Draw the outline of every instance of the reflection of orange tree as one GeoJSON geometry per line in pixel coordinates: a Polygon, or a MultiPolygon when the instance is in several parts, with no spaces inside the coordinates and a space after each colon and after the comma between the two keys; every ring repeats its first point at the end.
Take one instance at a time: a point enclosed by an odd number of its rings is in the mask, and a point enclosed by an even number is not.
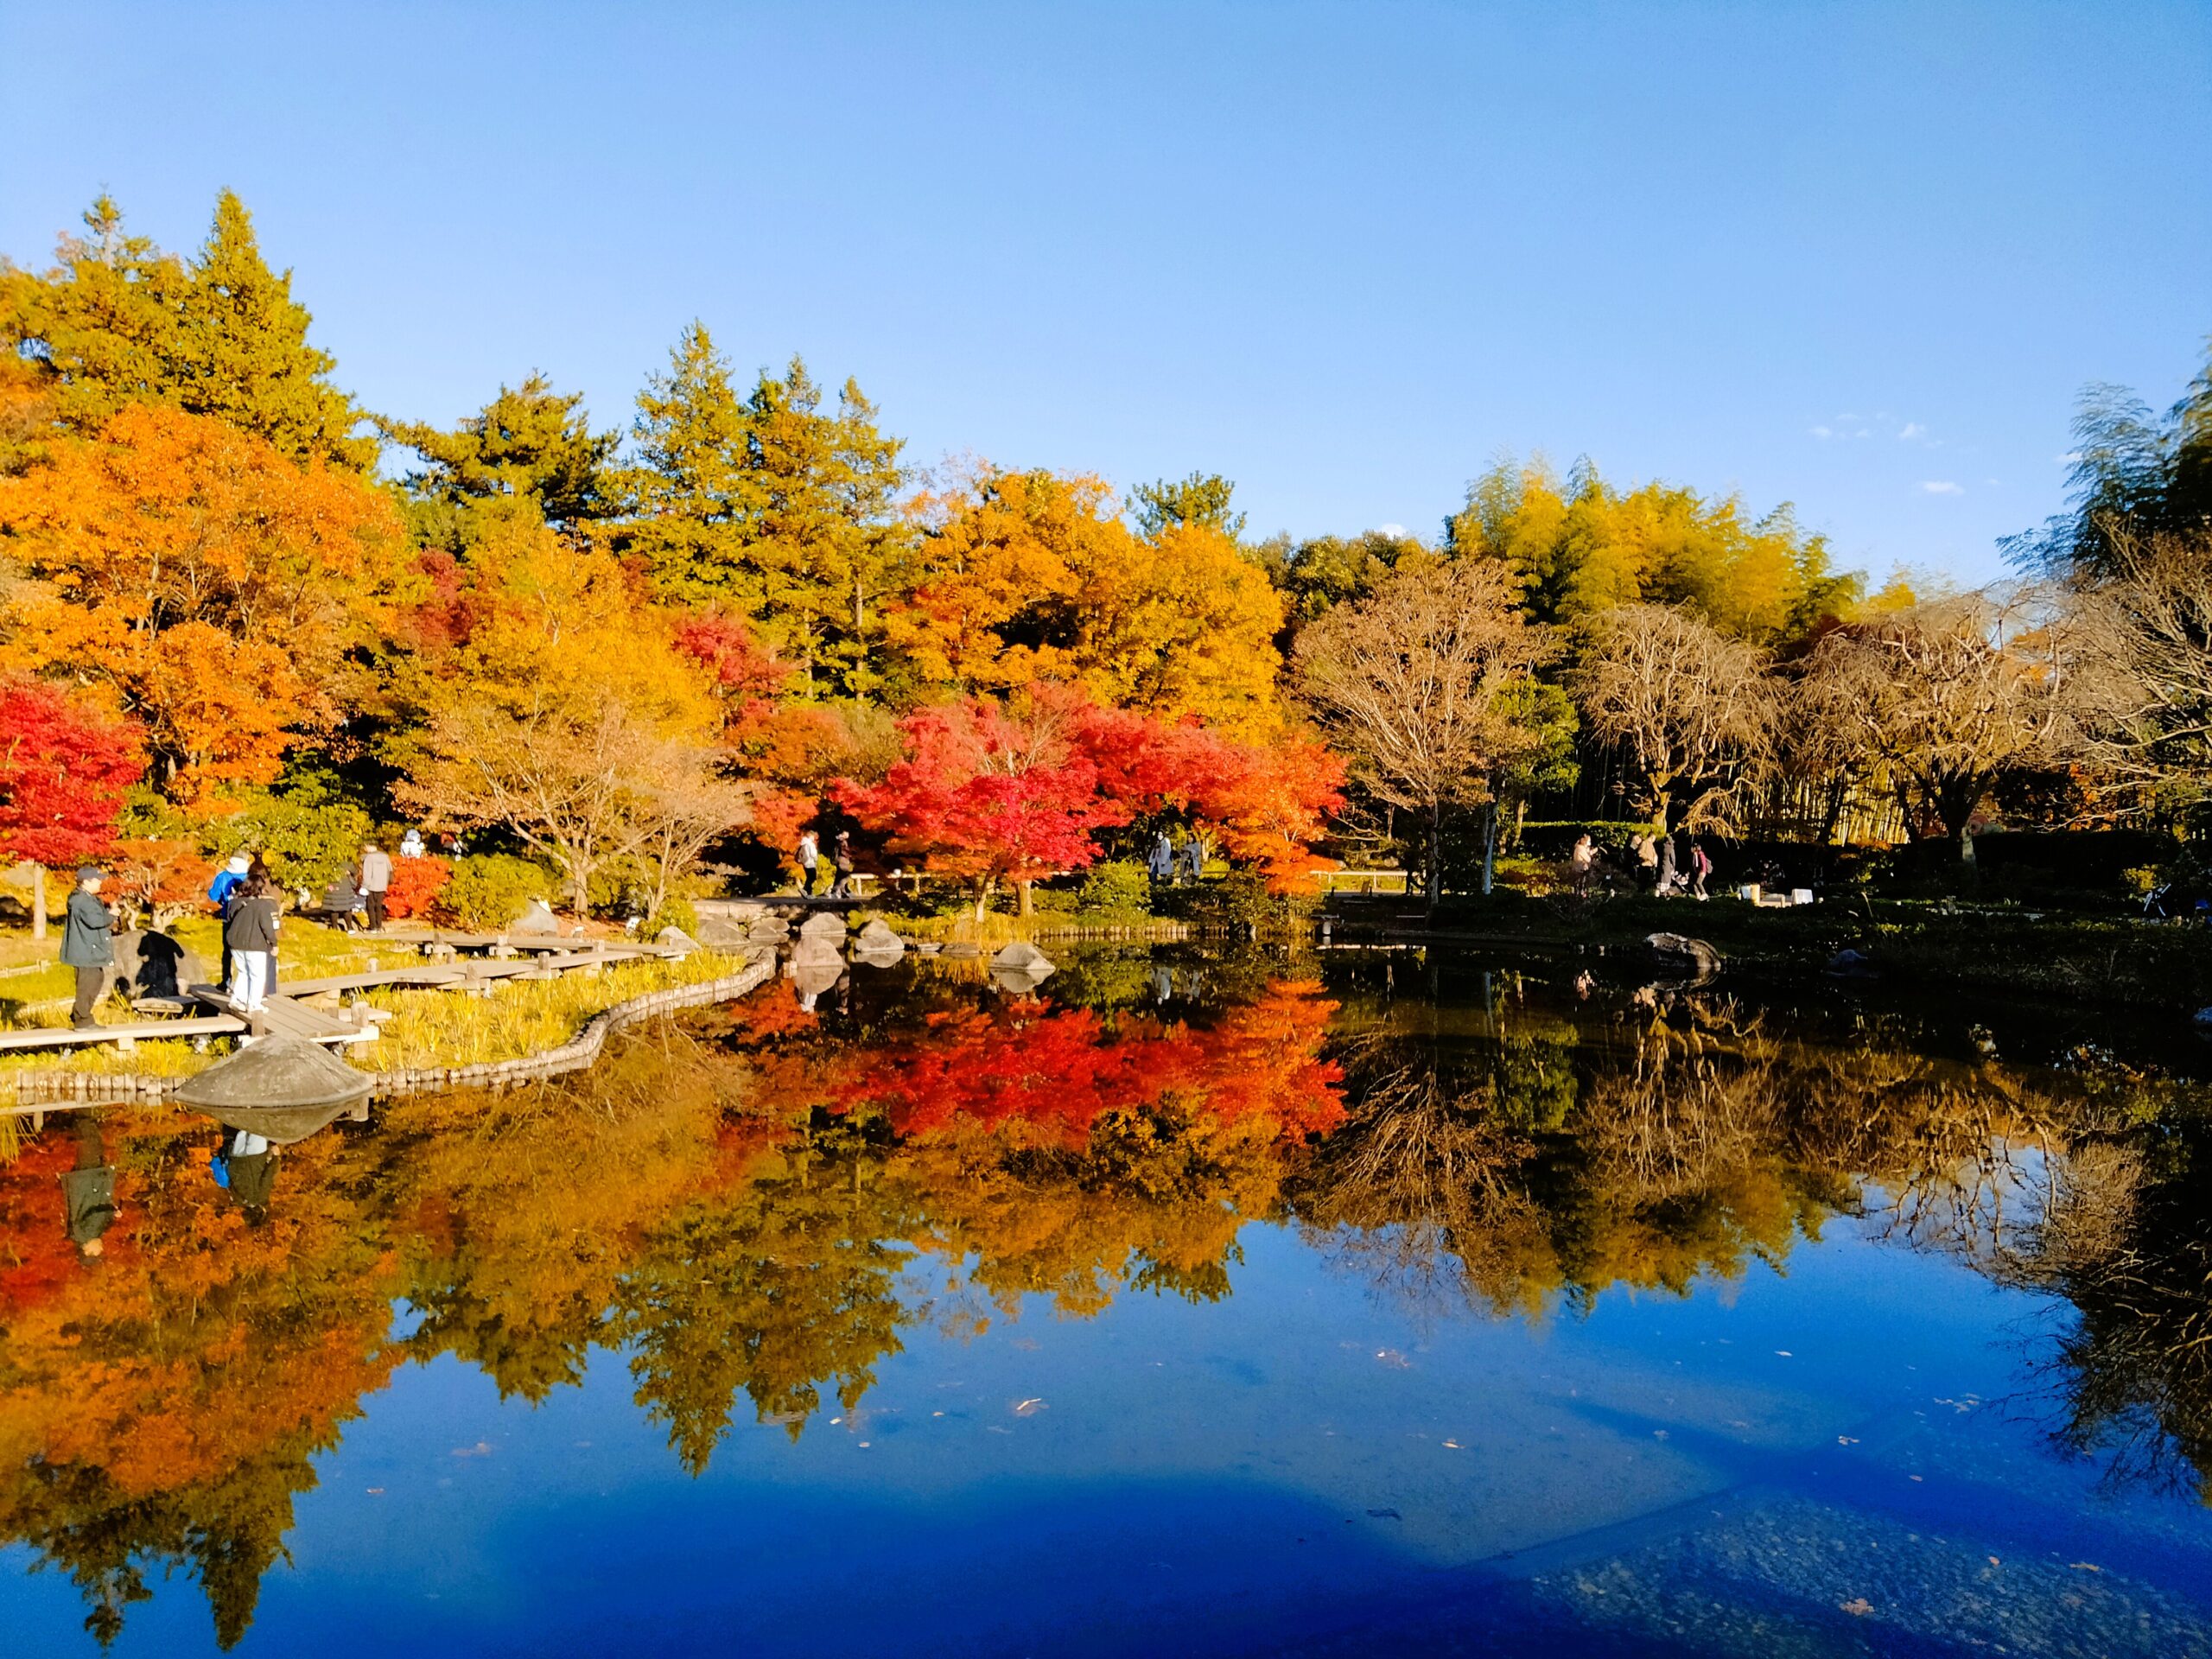
{"type": "MultiPolygon", "coordinates": [[[[28,1542],[75,1579],[92,1607],[86,1625],[105,1642],[119,1631],[124,1607],[145,1597],[148,1563],[187,1563],[208,1592],[219,1642],[234,1644],[249,1624],[263,1571],[282,1553],[296,1495],[315,1485],[309,1457],[333,1446],[365,1394],[383,1385],[394,1358],[383,1344],[391,1287],[377,1243],[364,1235],[348,1202],[321,1177],[335,1141],[311,1142],[285,1153],[285,1201],[265,1226],[253,1227],[205,1173],[208,1135],[181,1131],[171,1119],[110,1147],[118,1161],[116,1243],[99,1262],[79,1262],[59,1284],[10,1306],[0,1360],[0,1535],[28,1542]]],[[[10,1237],[64,1225],[48,1159],[24,1158],[0,1182],[10,1237]]]]}

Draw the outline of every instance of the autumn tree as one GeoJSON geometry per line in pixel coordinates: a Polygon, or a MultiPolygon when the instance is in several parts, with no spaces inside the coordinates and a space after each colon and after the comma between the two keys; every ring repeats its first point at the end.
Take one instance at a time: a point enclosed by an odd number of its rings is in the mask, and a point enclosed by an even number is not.
{"type": "Polygon", "coordinates": [[[298,734],[327,730],[345,710],[353,690],[349,654],[372,635],[377,609],[402,575],[399,525],[385,495],[320,459],[296,463],[236,425],[169,408],[131,404],[108,418],[92,438],[60,442],[48,462],[0,483],[0,526],[29,579],[0,605],[0,663],[23,671],[60,672],[107,689],[121,709],[143,723],[158,784],[179,802],[196,802],[220,786],[270,781],[298,734]]]}
{"type": "Polygon", "coordinates": [[[1913,838],[1940,830],[1963,863],[1974,860],[1969,823],[1993,786],[2006,771],[2063,757],[2077,731],[2070,695],[2078,638],[2028,589],[1982,589],[1834,630],[1822,639],[1806,664],[1808,692],[1880,767],[1913,838]]]}
{"type": "Polygon", "coordinates": [[[1767,753],[1774,728],[1775,702],[1762,653],[1681,607],[1637,604],[1599,613],[1588,622],[1580,658],[1568,679],[1587,728],[1599,741],[1618,746],[1630,766],[1637,806],[1662,831],[1726,827],[1737,792],[1767,753]]]}
{"type": "Polygon", "coordinates": [[[2097,555],[2107,578],[2077,588],[2069,597],[2069,626],[2077,631],[2075,678],[2078,713],[2100,760],[2124,773],[2204,777],[2212,768],[2212,530],[2192,537],[2167,533],[2144,535],[2116,527],[2097,555]]]}
{"type": "Polygon", "coordinates": [[[1509,573],[1492,562],[1424,559],[1402,565],[1365,601],[1333,608],[1301,634],[1294,662],[1298,683],[1324,733],[1350,760],[1356,779],[1376,798],[1426,819],[1427,905],[1433,915],[1440,884],[1441,827],[1446,813],[1495,801],[1497,778],[1535,742],[1514,697],[1555,650],[1547,632],[1525,622],[1509,573]]]}
{"type": "Polygon", "coordinates": [[[113,849],[127,790],[141,777],[145,760],[136,727],[108,716],[56,685],[21,678],[0,680],[0,863],[26,860],[35,867],[32,915],[34,938],[44,938],[47,924],[45,870],[105,856],[113,849]]]}
{"type": "Polygon", "coordinates": [[[249,213],[232,193],[220,194],[208,238],[191,261],[181,260],[124,231],[122,212],[105,195],[84,215],[87,237],[62,238],[55,267],[41,278],[12,272],[0,291],[0,336],[41,367],[51,384],[54,414],[63,432],[89,438],[128,404],[156,404],[216,418],[263,440],[277,454],[296,463],[327,462],[350,472],[365,470],[377,459],[375,440],[354,435],[362,414],[327,381],[335,359],[308,342],[310,314],[290,296],[291,274],[272,272],[260,251],[249,213]]]}
{"type": "Polygon", "coordinates": [[[702,823],[733,828],[743,812],[736,791],[718,781],[721,719],[697,660],[677,647],[666,620],[642,607],[625,573],[608,556],[571,548],[542,524],[526,517],[512,521],[471,560],[467,638],[410,664],[401,700],[407,712],[386,747],[386,757],[403,774],[396,796],[436,823],[501,824],[554,860],[565,874],[579,914],[588,909],[591,878],[613,861],[656,847],[677,859],[702,843],[702,823]]]}
{"type": "Polygon", "coordinates": [[[998,885],[1011,884],[1020,891],[1022,914],[1030,912],[1030,884],[1052,872],[1084,868],[1097,856],[1092,832],[1128,822],[1130,808],[1101,790],[1099,761],[1092,751],[1097,734],[1084,701],[1060,688],[1042,686],[1007,702],[976,698],[917,711],[899,721],[906,753],[879,785],[840,781],[832,792],[863,825],[887,836],[893,849],[926,855],[932,868],[968,880],[975,887],[979,919],[998,885]]]}
{"type": "Polygon", "coordinates": [[[917,555],[917,583],[892,619],[892,635],[922,677],[972,690],[1001,690],[1045,678],[1078,682],[1100,701],[1136,709],[1167,720],[1191,714],[1230,730],[1255,730],[1273,722],[1281,607],[1262,568],[1219,529],[1198,523],[1166,522],[1154,537],[1138,538],[1116,513],[1109,493],[1096,478],[987,470],[914,505],[926,531],[917,555]]]}

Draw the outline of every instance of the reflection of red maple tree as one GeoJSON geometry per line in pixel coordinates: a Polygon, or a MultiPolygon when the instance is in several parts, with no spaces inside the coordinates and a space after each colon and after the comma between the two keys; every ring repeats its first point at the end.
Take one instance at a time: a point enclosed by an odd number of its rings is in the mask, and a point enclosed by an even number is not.
{"type": "Polygon", "coordinates": [[[840,1109],[869,1103],[883,1107],[895,1132],[910,1138],[949,1129],[957,1119],[989,1128],[1020,1122],[1078,1145],[1107,1112],[1171,1109],[1224,1122],[1268,1117],[1290,1136],[1328,1130],[1342,1117],[1338,1068],[1318,1054],[1332,1007],[1310,982],[1277,982],[1264,996],[1205,1028],[1126,1015],[1110,1027],[1094,1011],[1029,1004],[932,1016],[924,1031],[856,1055],[833,1088],[840,1109]]]}

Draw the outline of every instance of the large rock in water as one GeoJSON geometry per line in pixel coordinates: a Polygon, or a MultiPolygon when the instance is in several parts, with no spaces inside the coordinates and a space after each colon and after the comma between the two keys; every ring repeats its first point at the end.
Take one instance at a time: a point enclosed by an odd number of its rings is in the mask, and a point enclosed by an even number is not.
{"type": "MultiPolygon", "coordinates": [[[[270,1035],[245,1045],[236,1053],[179,1085],[175,1098],[229,1122],[226,1114],[285,1109],[344,1108],[368,1096],[373,1084],[369,1075],[349,1065],[317,1044],[283,1035],[270,1035]]],[[[277,1139],[264,1129],[251,1130],[277,1139]]]]}
{"type": "Polygon", "coordinates": [[[830,941],[842,947],[849,931],[842,917],[834,912],[820,912],[810,916],[799,930],[802,939],[830,941]]]}
{"type": "Polygon", "coordinates": [[[1646,944],[1658,967],[1666,971],[1691,975],[1700,982],[1717,976],[1725,960],[1719,952],[1707,942],[1689,936],[1666,932],[1656,932],[1647,937],[1646,944]]]}
{"type": "Polygon", "coordinates": [[[1036,974],[1041,976],[1055,971],[1057,966],[1033,944],[1018,941],[1001,949],[992,959],[991,966],[995,969],[1036,974]]]}
{"type": "Polygon", "coordinates": [[[895,961],[904,956],[906,942],[880,918],[870,920],[855,938],[852,946],[854,956],[880,962],[895,961]]]}

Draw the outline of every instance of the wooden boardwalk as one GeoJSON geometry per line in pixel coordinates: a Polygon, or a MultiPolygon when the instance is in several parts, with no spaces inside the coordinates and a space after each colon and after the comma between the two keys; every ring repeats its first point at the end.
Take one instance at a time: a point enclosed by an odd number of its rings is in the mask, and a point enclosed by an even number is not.
{"type": "Polygon", "coordinates": [[[0,1052],[65,1049],[112,1042],[128,1049],[143,1041],[277,1033],[332,1046],[375,1041],[379,1012],[360,1004],[336,1011],[308,1006],[308,999],[380,988],[439,988],[486,995],[496,982],[509,979],[544,979],[632,960],[679,958],[687,953],[681,947],[636,941],[436,931],[368,936],[443,954],[444,957],[347,974],[279,982],[259,1013],[250,1015],[237,1008],[224,988],[200,982],[185,988],[178,998],[147,999],[150,1006],[180,1009],[197,1006],[211,1011],[203,1015],[130,1021],[91,1028],[39,1028],[0,1032],[0,1052]],[[473,950],[517,952],[510,957],[460,957],[458,952],[473,950]]]}

